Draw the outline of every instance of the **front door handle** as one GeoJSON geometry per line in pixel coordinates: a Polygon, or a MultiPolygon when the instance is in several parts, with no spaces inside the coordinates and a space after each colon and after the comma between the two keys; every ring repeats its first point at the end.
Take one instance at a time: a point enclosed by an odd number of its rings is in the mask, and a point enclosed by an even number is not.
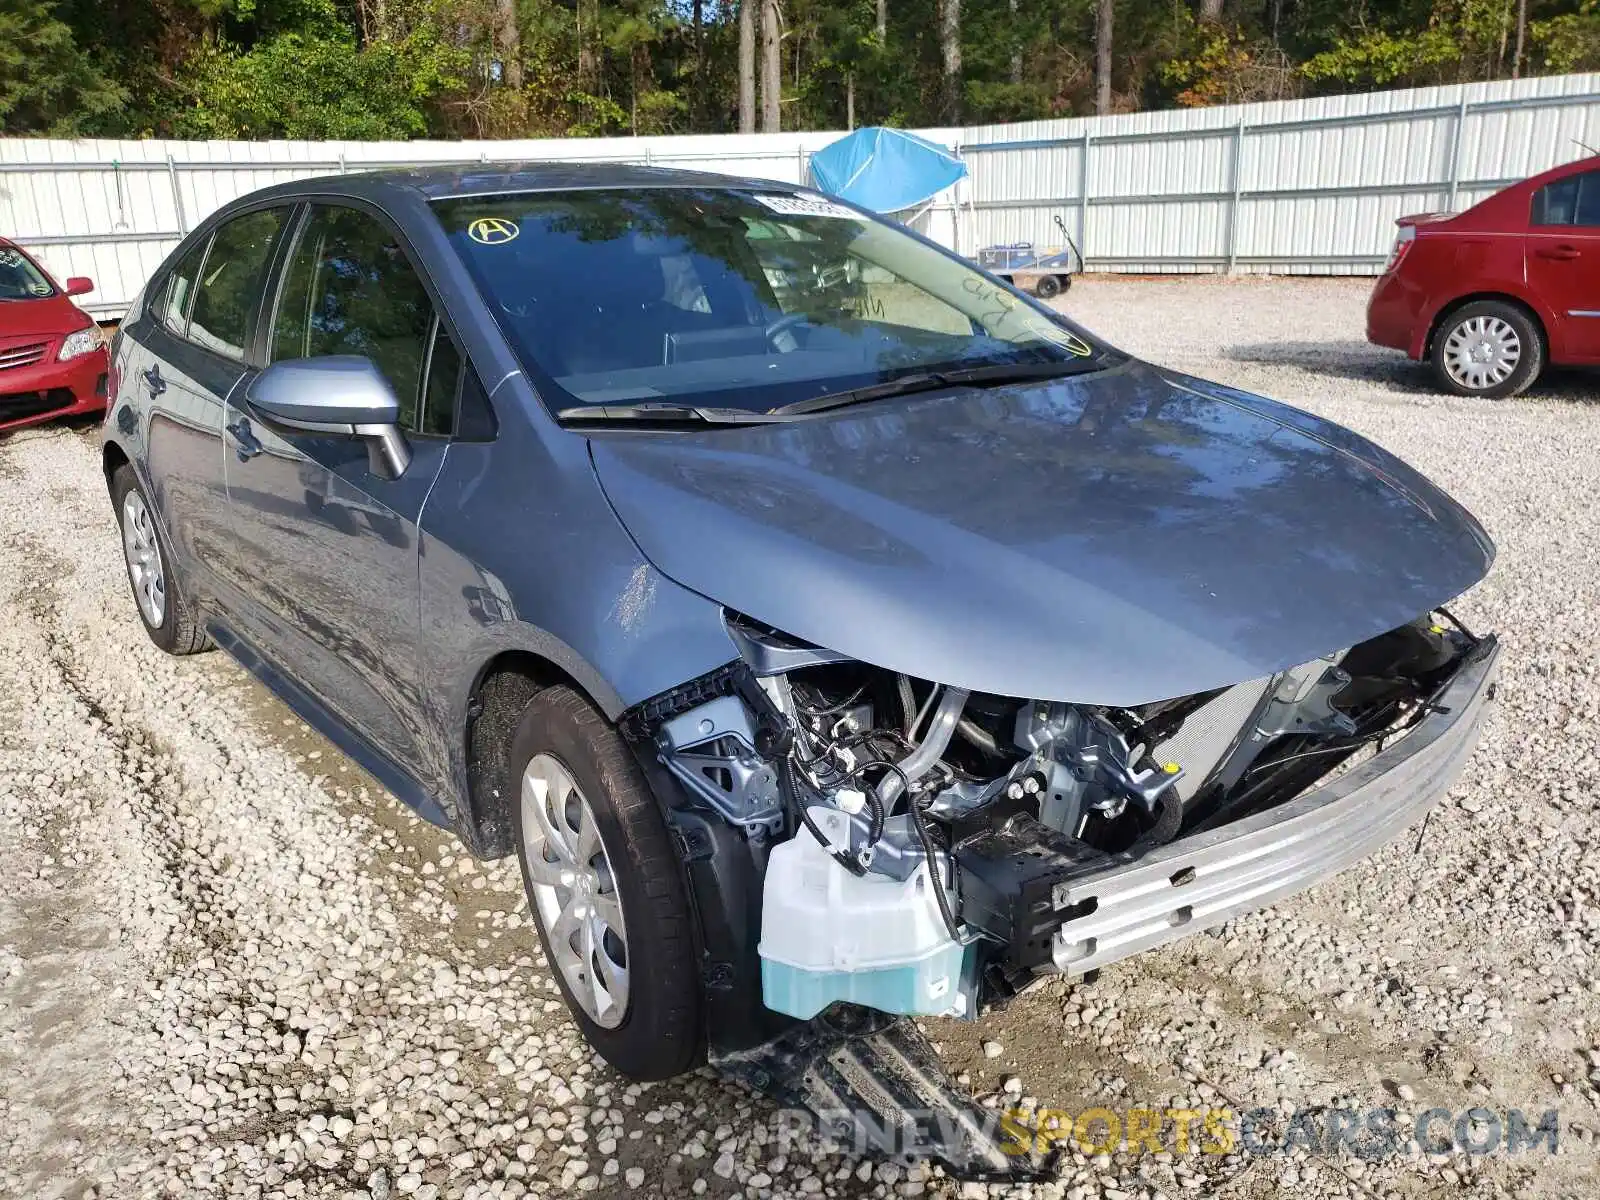
{"type": "Polygon", "coordinates": [[[165,392],[167,386],[160,373],[158,367],[152,366],[140,374],[152,400],[165,392]]]}
{"type": "Polygon", "coordinates": [[[233,438],[238,460],[243,463],[263,452],[264,446],[255,436],[248,418],[242,417],[237,421],[226,426],[226,430],[233,438]]]}
{"type": "Polygon", "coordinates": [[[1576,247],[1564,244],[1551,247],[1541,247],[1535,251],[1537,256],[1558,261],[1570,261],[1581,257],[1581,251],[1576,247]]]}

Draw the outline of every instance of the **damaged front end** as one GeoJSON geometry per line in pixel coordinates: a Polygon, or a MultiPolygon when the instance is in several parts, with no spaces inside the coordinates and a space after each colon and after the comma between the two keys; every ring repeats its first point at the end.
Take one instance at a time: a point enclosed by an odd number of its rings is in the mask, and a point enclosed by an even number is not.
{"type": "Polygon", "coordinates": [[[1127,708],[980,694],[871,667],[730,613],[739,662],[633,710],[627,728],[680,784],[672,812],[701,920],[711,1061],[783,1101],[804,1106],[866,1150],[939,1159],[960,1176],[1021,1177],[1042,1167],[1001,1139],[994,1116],[954,1090],[912,1025],[893,1016],[975,1017],[1045,973],[1080,974],[1215,924],[1312,884],[1383,845],[1444,792],[1470,751],[1492,690],[1497,647],[1440,612],[1338,652],[1235,686],[1127,708]]]}

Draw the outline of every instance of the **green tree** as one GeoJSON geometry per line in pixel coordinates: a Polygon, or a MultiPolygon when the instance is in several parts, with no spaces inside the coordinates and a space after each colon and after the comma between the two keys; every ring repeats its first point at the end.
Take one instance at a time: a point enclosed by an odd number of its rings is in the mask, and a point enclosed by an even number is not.
{"type": "Polygon", "coordinates": [[[54,0],[0,0],[0,118],[7,132],[70,136],[116,127],[115,118],[127,100],[127,90],[103,73],[78,43],[71,26],[59,18],[54,0]]]}
{"type": "Polygon", "coordinates": [[[1534,22],[1530,30],[1532,42],[1537,52],[1539,65],[1552,72],[1570,72],[1600,69],[1600,1],[1587,0],[1577,12],[1562,14],[1534,22]]]}
{"type": "Polygon", "coordinates": [[[1111,110],[1231,103],[1383,87],[1504,78],[1539,72],[1600,69],[1600,0],[1106,0],[824,0],[356,0],[0,0],[0,120],[6,133],[261,137],[506,137],[731,131],[740,128],[742,62],[751,71],[755,49],[741,56],[740,12],[774,33],[761,58],[763,109],[770,125],[780,104],[783,129],[870,124],[933,125],[958,108],[967,121],[1021,120],[1111,110]],[[1096,31],[1103,15],[1114,16],[1108,64],[1096,72],[1096,31]]]}
{"type": "Polygon", "coordinates": [[[461,86],[464,55],[427,34],[358,46],[354,37],[282,32],[246,51],[220,41],[203,44],[191,58],[181,84],[189,102],[173,122],[180,136],[211,138],[283,138],[368,140],[421,137],[429,131],[427,104],[443,92],[461,86]]]}

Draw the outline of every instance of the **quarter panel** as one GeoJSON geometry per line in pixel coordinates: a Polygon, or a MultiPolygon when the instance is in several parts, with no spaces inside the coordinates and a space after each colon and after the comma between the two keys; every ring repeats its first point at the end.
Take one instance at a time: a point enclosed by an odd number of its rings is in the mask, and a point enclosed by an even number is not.
{"type": "Polygon", "coordinates": [[[1508,296],[1523,303],[1537,314],[1551,340],[1552,356],[1560,353],[1561,330],[1544,298],[1528,285],[1525,263],[1523,234],[1482,231],[1438,236],[1429,240],[1438,246],[1425,279],[1429,295],[1426,317],[1415,330],[1414,357],[1424,357],[1428,351],[1428,336],[1440,314],[1466,297],[1486,295],[1508,296]]]}

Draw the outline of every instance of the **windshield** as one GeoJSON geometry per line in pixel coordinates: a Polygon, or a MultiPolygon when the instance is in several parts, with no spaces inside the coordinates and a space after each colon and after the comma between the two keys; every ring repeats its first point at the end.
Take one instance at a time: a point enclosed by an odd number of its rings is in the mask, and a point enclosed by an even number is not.
{"type": "Polygon", "coordinates": [[[1060,364],[1063,371],[1100,366],[1105,354],[1080,331],[1035,307],[965,263],[918,240],[898,227],[815,195],[714,188],[648,188],[486,196],[440,201],[434,209],[551,409],[668,403],[758,412],[909,376],[987,366],[1060,364]]]}
{"type": "Polygon", "coordinates": [[[0,247],[0,301],[41,299],[54,295],[55,289],[51,282],[27,256],[14,247],[0,247]]]}

